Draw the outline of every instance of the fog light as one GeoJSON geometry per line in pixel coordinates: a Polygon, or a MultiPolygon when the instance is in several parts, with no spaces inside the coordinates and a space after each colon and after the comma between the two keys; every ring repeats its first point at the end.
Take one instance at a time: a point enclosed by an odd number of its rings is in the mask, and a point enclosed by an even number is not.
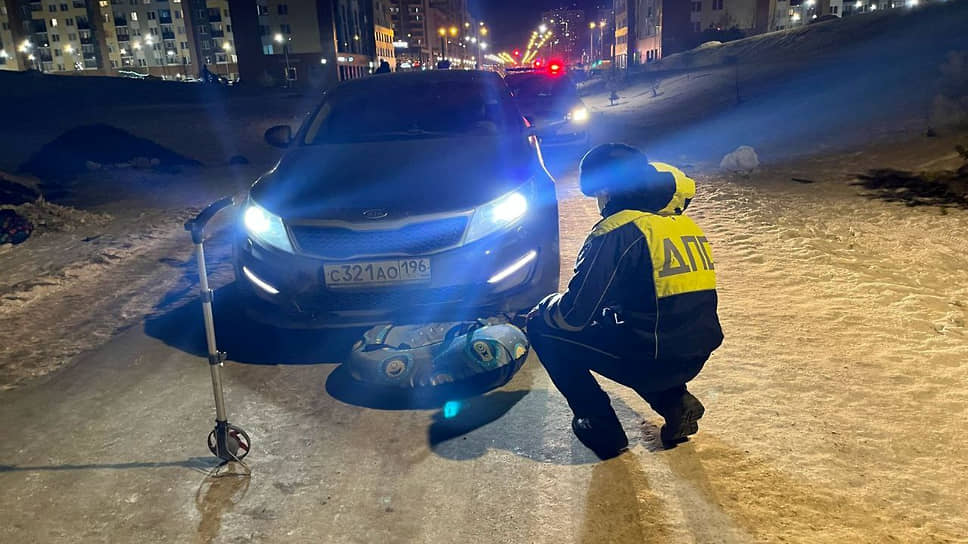
{"type": "Polygon", "coordinates": [[[488,284],[495,284],[507,278],[524,267],[536,258],[537,254],[536,250],[532,250],[506,268],[497,273],[488,280],[488,284]]]}
{"type": "Polygon", "coordinates": [[[251,272],[247,267],[243,266],[242,270],[245,276],[255,285],[270,294],[275,295],[280,292],[274,287],[261,279],[251,272]]]}

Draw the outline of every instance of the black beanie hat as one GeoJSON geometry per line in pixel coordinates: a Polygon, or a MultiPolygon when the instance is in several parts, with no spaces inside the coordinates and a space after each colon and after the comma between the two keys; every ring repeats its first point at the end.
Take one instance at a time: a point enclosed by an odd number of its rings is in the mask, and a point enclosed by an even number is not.
{"type": "Polygon", "coordinates": [[[581,192],[587,196],[593,196],[603,191],[613,195],[636,192],[651,179],[655,178],[657,171],[650,163],[646,155],[641,151],[626,144],[616,143],[609,143],[597,146],[587,152],[581,160],[580,165],[579,177],[581,192]]]}

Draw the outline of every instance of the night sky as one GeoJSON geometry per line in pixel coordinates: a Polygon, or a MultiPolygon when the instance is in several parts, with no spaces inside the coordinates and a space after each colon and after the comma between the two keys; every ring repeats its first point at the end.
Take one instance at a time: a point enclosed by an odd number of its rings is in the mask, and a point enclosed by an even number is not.
{"type": "Polygon", "coordinates": [[[530,32],[538,26],[541,11],[555,8],[576,6],[580,9],[591,9],[602,1],[588,0],[469,0],[469,6],[472,13],[483,18],[491,32],[493,45],[496,51],[506,50],[516,47],[524,47],[527,43],[530,32]]]}

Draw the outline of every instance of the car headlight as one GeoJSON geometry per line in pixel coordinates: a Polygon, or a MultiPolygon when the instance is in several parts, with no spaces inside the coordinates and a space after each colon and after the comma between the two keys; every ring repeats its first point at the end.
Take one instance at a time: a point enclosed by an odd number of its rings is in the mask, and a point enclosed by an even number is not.
{"type": "Polygon", "coordinates": [[[574,122],[581,123],[588,121],[590,115],[588,109],[584,107],[577,107],[569,112],[567,119],[574,122]]]}
{"type": "Polygon", "coordinates": [[[293,248],[281,218],[269,212],[257,204],[250,198],[247,202],[244,210],[243,220],[246,230],[251,237],[279,249],[289,252],[293,252],[293,248]]]}
{"type": "Polygon", "coordinates": [[[514,224],[524,216],[528,208],[528,202],[525,196],[518,192],[512,192],[477,209],[472,217],[465,241],[469,243],[484,237],[514,224]]]}

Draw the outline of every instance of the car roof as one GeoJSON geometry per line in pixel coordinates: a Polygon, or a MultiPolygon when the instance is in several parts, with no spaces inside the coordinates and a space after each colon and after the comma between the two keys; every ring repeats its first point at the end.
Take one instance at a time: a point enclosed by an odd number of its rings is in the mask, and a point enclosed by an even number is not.
{"type": "Polygon", "coordinates": [[[372,76],[349,80],[341,83],[338,88],[347,88],[357,90],[364,90],[375,87],[384,88],[395,85],[410,86],[421,83],[433,84],[438,83],[459,82],[493,84],[503,85],[503,80],[499,75],[493,72],[480,70],[428,70],[426,71],[400,72],[385,74],[377,74],[372,76]]]}

